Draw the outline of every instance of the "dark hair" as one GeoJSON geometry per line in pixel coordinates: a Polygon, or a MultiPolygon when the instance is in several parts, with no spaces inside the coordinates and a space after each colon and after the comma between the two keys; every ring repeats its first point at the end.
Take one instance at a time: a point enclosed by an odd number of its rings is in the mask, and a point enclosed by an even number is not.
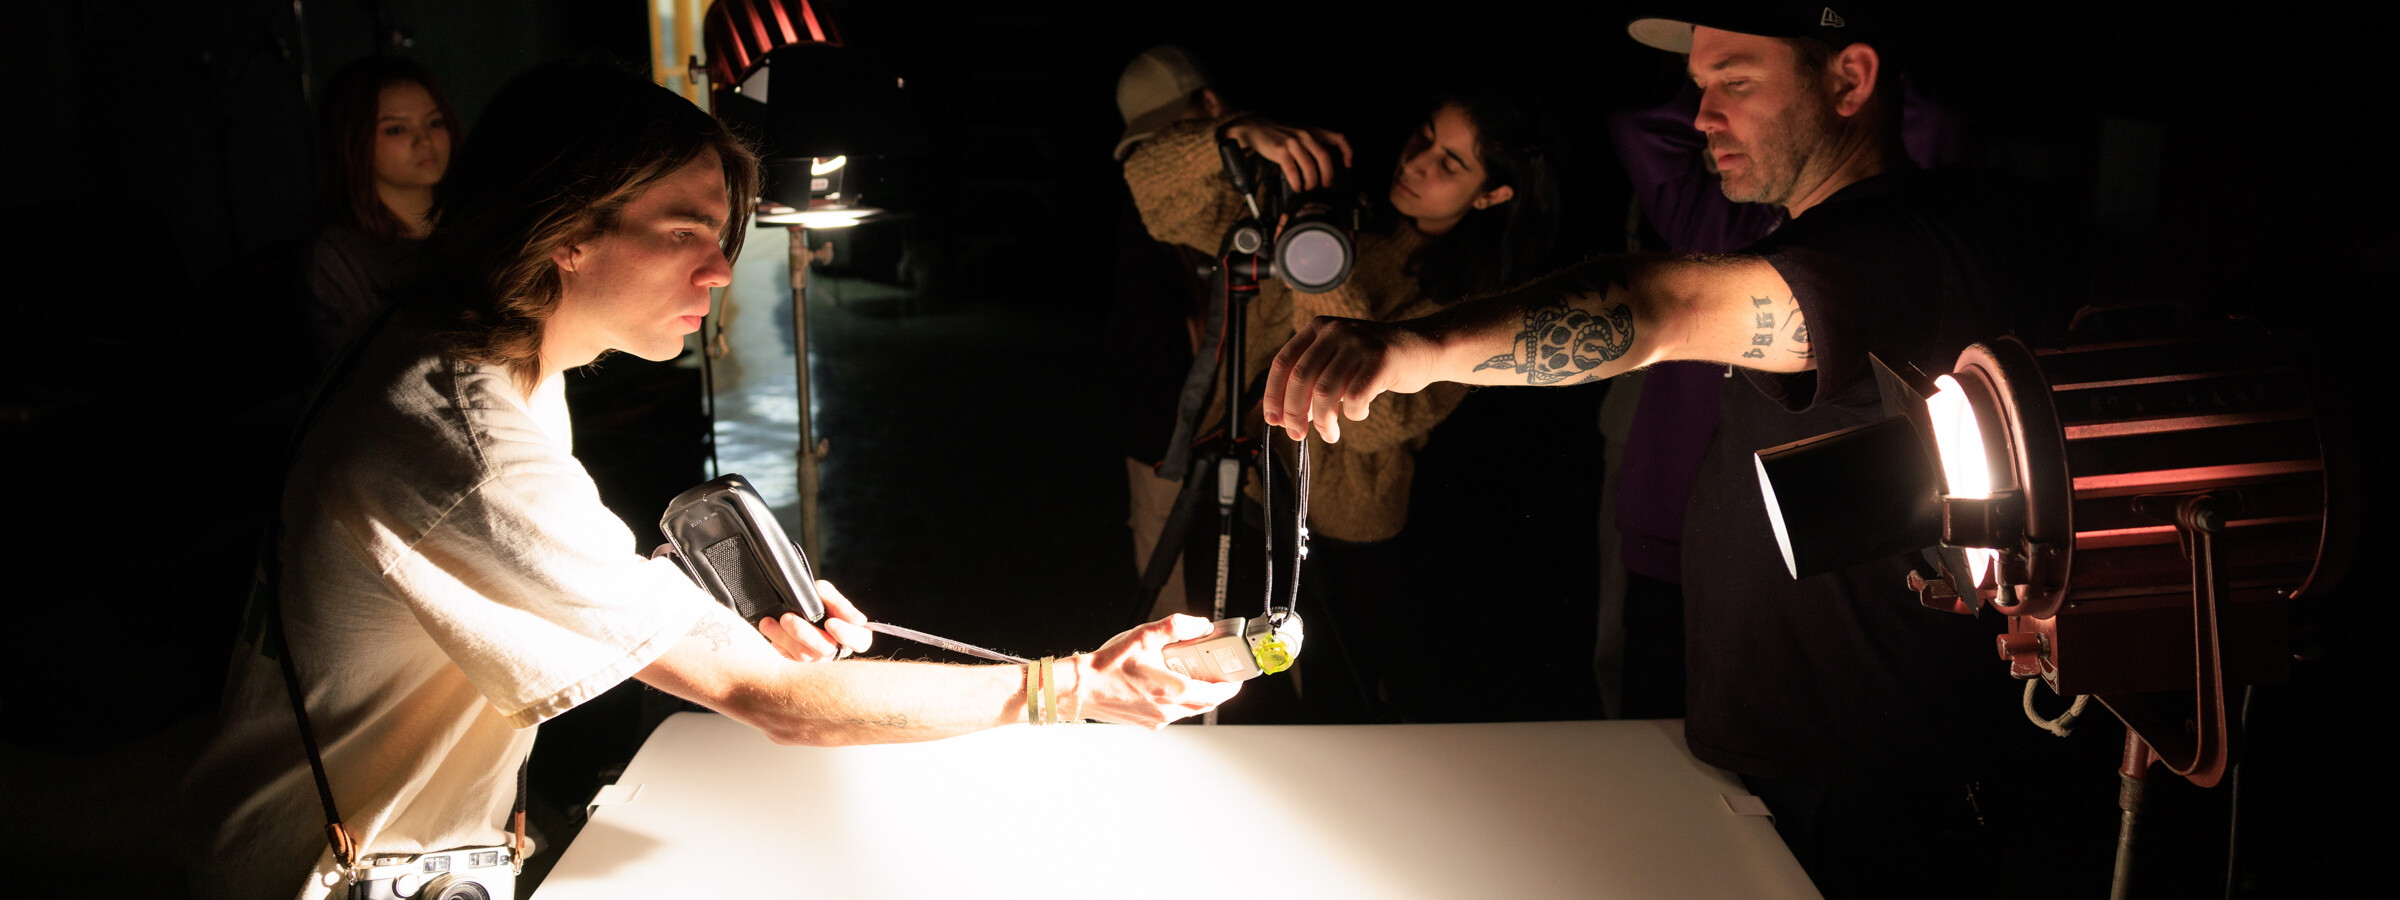
{"type": "Polygon", "coordinates": [[[378,56],[352,62],[333,74],[326,83],[319,118],[318,190],[324,222],[352,227],[370,236],[388,240],[403,235],[408,229],[381,199],[374,186],[374,139],[382,90],[395,84],[414,83],[425,89],[434,102],[454,147],[460,142],[461,132],[455,111],[444,92],[424,67],[405,59],[378,56]]]}
{"type": "Polygon", "coordinates": [[[1484,209],[1469,209],[1459,223],[1418,250],[1409,262],[1423,297],[1446,303],[1477,294],[1501,290],[1539,274],[1549,265],[1559,226],[1561,199],[1558,172],[1565,152],[1548,105],[1529,88],[1512,86],[1453,90],[1437,94],[1427,108],[1432,112],[1453,105],[1466,114],[1477,129],[1477,153],[1486,173],[1482,191],[1508,185],[1514,192],[1509,200],[1484,209]]]}
{"type": "Polygon", "coordinates": [[[731,209],[719,237],[727,258],[738,256],[759,187],[758,162],[752,150],[715,118],[673,92],[619,69],[587,63],[555,63],[535,68],[510,81],[492,101],[436,191],[436,230],[427,247],[424,276],[407,290],[419,306],[437,314],[448,353],[463,361],[509,367],[519,388],[529,393],[538,380],[542,327],[561,299],[562,282],[552,255],[556,250],[594,237],[614,226],[619,213],[646,189],[713,150],[723,171],[731,209]]]}

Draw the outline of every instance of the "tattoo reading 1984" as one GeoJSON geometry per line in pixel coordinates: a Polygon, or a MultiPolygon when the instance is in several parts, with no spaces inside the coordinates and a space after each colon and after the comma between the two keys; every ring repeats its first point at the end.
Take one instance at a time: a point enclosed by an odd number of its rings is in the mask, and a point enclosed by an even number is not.
{"type": "Polygon", "coordinates": [[[1744,359],[1765,359],[1765,348],[1775,346],[1779,332],[1784,336],[1784,350],[1803,359],[1813,358],[1813,346],[1810,342],[1806,325],[1795,299],[1786,300],[1779,330],[1777,312],[1767,308],[1775,303],[1768,297],[1752,297],[1754,332],[1751,339],[1752,346],[1741,354],[1744,359]]]}
{"type": "Polygon", "coordinates": [[[1581,281],[1567,281],[1556,285],[1551,296],[1529,303],[1524,314],[1524,324],[1509,353],[1494,356],[1475,366],[1475,371],[1506,368],[1526,376],[1529,385],[1551,385],[1582,375],[1585,382],[1600,378],[1593,370],[1628,353],[1636,340],[1630,307],[1622,303],[1609,305],[1596,314],[1569,305],[1568,297],[1579,293],[1605,298],[1607,286],[1581,281]]]}

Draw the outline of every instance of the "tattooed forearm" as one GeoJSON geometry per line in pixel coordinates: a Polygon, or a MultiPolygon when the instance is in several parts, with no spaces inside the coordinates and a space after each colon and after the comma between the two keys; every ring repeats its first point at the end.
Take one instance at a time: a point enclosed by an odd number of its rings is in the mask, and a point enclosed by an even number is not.
{"type": "Polygon", "coordinates": [[[691,636],[703,638],[709,642],[712,650],[721,650],[729,645],[730,637],[728,627],[722,622],[712,618],[704,618],[694,626],[688,634],[691,636]]]}
{"type": "Polygon", "coordinates": [[[1623,302],[1606,303],[1609,285],[1578,277],[1561,277],[1529,289],[1533,293],[1524,305],[1523,327],[1514,338],[1510,352],[1494,356],[1477,365],[1474,370],[1509,369],[1525,376],[1529,384],[1548,385],[1570,380],[1587,381],[1598,377],[1594,370],[1629,353],[1635,341],[1635,329],[1631,308],[1623,302]],[[1575,307],[1570,301],[1577,297],[1599,298],[1605,305],[1596,313],[1575,307]]]}

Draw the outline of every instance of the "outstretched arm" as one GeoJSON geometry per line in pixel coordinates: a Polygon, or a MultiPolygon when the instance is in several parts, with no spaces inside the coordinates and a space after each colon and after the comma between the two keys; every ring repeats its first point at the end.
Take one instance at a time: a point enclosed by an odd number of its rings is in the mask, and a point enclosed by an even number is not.
{"type": "MultiPolygon", "coordinates": [[[[671,649],[637,675],[645,683],[751,724],[779,743],[827,746],[932,740],[1025,720],[1025,668],[1016,665],[966,666],[867,660],[801,662],[822,656],[798,643],[771,645],[763,633],[717,607],[671,649]]],[[[1214,707],[1235,694],[1239,685],[1191,680],[1164,667],[1163,646],[1207,635],[1210,624],[1193,616],[1175,616],[1122,633],[1097,651],[1060,658],[1052,665],[1061,707],[1090,718],[1155,728],[1214,707]]],[[[776,640],[794,639],[795,631],[776,629],[776,640]]]]}
{"type": "Polygon", "coordinates": [[[1391,324],[1321,316],[1297,332],[1270,365],[1265,400],[1266,420],[1297,437],[1313,422],[1328,441],[1339,441],[1338,412],[1354,422],[1367,417],[1371,400],[1385,391],[1415,392],[1436,381],[1489,385],[1586,383],[1668,360],[1705,360],[1781,372],[1802,371],[1812,364],[1806,330],[1792,292],[1772,266],[1758,257],[1733,255],[1709,257],[1603,257],[1583,263],[1514,290],[1461,303],[1431,316],[1391,324]]]}

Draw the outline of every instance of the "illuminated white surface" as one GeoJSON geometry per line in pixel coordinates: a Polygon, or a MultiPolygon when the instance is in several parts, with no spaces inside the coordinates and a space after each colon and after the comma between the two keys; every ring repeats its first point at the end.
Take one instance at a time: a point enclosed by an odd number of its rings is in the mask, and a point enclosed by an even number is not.
{"type": "Polygon", "coordinates": [[[714,714],[672,717],[644,746],[618,783],[642,786],[636,801],[600,807],[538,892],[540,900],[722,896],[963,897],[1344,897],[1809,898],[1818,896],[1764,817],[1733,814],[1723,796],[1747,794],[1734,778],[1687,755],[1678,721],[1386,726],[1177,726],[1159,734],[1116,726],[1012,727],[926,744],[830,749],[777,747],[746,727],[714,714]]]}

